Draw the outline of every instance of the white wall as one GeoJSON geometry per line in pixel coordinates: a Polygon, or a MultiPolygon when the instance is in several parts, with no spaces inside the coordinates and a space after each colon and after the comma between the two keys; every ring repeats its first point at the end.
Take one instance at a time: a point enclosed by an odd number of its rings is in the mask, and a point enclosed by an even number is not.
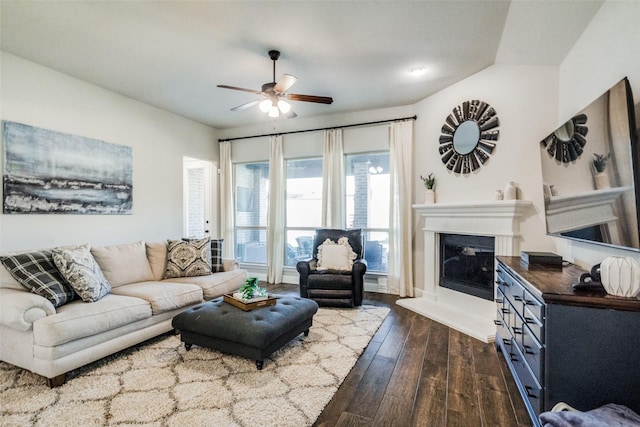
{"type": "Polygon", "coordinates": [[[133,215],[0,215],[0,250],[7,250],[45,247],[57,245],[89,243],[93,245],[115,244],[140,240],[159,240],[182,237],[182,176],[183,156],[218,162],[217,131],[205,125],[180,117],[65,75],[6,53],[1,53],[2,67],[0,109],[0,119],[23,123],[52,130],[83,136],[132,147],[133,157],[133,215]]]}
{"type": "MultiPolygon", "coordinates": [[[[625,76],[629,78],[635,100],[636,110],[640,109],[640,32],[638,28],[640,20],[640,2],[628,1],[607,1],[600,9],[590,24],[559,68],[559,104],[558,124],[589,104],[625,76]]],[[[640,260],[640,256],[637,252],[611,249],[589,244],[579,243],[563,239],[555,239],[557,244],[557,252],[570,261],[586,267],[601,262],[604,257],[611,255],[632,256],[640,260]]]]}
{"type": "MultiPolygon", "coordinates": [[[[433,172],[436,177],[436,198],[438,203],[455,203],[494,200],[496,189],[503,189],[508,181],[514,181],[519,187],[519,198],[533,202],[521,226],[520,250],[555,250],[553,240],[546,236],[540,160],[540,140],[556,126],[558,72],[556,67],[494,65],[418,103],[415,109],[417,116],[414,147],[414,171],[416,178],[414,190],[414,203],[422,203],[424,191],[418,177],[433,172]],[[495,109],[500,121],[500,135],[493,153],[488,161],[476,171],[466,175],[453,173],[447,169],[441,159],[438,149],[442,125],[454,108],[465,101],[476,99],[489,103],[495,109]]],[[[422,288],[423,278],[423,220],[414,214],[414,281],[417,288],[422,288]]]]}

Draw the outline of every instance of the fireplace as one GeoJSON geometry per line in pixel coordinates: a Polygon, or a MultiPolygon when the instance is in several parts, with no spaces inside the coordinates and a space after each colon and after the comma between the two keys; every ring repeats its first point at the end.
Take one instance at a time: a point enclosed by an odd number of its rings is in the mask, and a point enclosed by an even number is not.
{"type": "MultiPolygon", "coordinates": [[[[415,291],[416,298],[409,298],[398,300],[397,304],[486,342],[494,341],[496,331],[494,323],[496,310],[493,285],[483,298],[440,285],[441,269],[441,240],[451,235],[465,235],[493,239],[493,251],[496,256],[505,255],[519,255],[520,222],[532,203],[525,200],[504,200],[458,203],[439,203],[427,205],[412,205],[424,220],[423,236],[424,242],[423,262],[421,268],[423,272],[423,283],[416,286],[415,291]]],[[[467,254],[483,252],[484,248],[473,248],[465,250],[467,254]]],[[[492,261],[489,268],[492,284],[494,277],[495,265],[492,261]]]]}
{"type": "Polygon", "coordinates": [[[494,258],[495,238],[491,236],[463,235],[441,233],[440,238],[440,275],[439,286],[492,301],[494,296],[494,258]]]}

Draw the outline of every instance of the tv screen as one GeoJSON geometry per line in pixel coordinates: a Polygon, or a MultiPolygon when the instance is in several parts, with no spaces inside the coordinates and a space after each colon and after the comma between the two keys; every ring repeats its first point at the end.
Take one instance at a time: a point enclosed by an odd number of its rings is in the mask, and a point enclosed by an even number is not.
{"type": "Polygon", "coordinates": [[[640,251],[639,211],[638,204],[639,155],[633,98],[628,80],[624,78],[588,106],[577,113],[541,141],[541,157],[547,233],[550,235],[615,247],[640,251]]]}

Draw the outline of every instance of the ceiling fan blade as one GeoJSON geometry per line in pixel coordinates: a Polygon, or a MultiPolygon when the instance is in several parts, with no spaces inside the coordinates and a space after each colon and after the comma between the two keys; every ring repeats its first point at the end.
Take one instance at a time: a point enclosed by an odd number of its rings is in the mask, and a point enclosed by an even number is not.
{"type": "Polygon", "coordinates": [[[297,80],[297,77],[294,76],[289,74],[283,74],[275,86],[274,89],[276,92],[283,93],[287,91],[297,80]]]}
{"type": "Polygon", "coordinates": [[[316,96],[311,95],[295,94],[290,94],[286,97],[292,101],[298,101],[318,103],[327,104],[332,104],[333,100],[332,97],[316,96]]]}
{"type": "Polygon", "coordinates": [[[254,100],[249,102],[235,107],[230,110],[232,111],[236,111],[245,109],[253,106],[259,103],[262,100],[254,100]]]}
{"type": "Polygon", "coordinates": [[[249,89],[231,86],[225,85],[217,85],[217,87],[222,88],[236,90],[243,91],[256,94],[262,94],[262,92],[260,91],[249,89]]]}

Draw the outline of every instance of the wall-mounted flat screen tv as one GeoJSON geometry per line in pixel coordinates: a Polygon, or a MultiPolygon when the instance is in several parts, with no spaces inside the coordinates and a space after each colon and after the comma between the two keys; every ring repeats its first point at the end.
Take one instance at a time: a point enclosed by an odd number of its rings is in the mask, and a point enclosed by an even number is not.
{"type": "Polygon", "coordinates": [[[576,114],[540,142],[547,232],[550,235],[616,247],[640,251],[639,210],[639,144],[635,119],[634,102],[628,78],[624,78],[588,106],[576,114]]]}

